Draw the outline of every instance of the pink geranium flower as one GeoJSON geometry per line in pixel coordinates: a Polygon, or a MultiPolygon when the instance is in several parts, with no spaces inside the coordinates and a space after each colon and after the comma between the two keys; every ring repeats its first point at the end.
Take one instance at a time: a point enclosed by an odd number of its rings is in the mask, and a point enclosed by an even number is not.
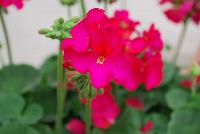
{"type": "Polygon", "coordinates": [[[150,133],[150,131],[153,127],[153,121],[149,120],[151,121],[149,121],[145,124],[143,128],[142,128],[139,130],[143,133],[141,134],[147,134],[149,131],[150,133]]]}
{"type": "Polygon", "coordinates": [[[7,8],[11,5],[15,5],[18,9],[21,9],[23,6],[23,0],[0,0],[0,6],[4,7],[2,8],[7,8]]]}
{"type": "Polygon", "coordinates": [[[85,134],[85,123],[83,122],[79,119],[74,118],[72,119],[67,123],[66,128],[66,129],[70,131],[71,134],[85,134]]]}
{"type": "Polygon", "coordinates": [[[145,83],[147,91],[148,90],[149,90],[158,86],[159,86],[162,80],[163,76],[163,64],[161,55],[161,51],[163,48],[163,44],[160,33],[155,27],[154,24],[152,24],[149,30],[144,32],[142,36],[134,39],[132,41],[128,46],[128,51],[133,54],[139,54],[141,58],[143,61],[143,82],[145,83]]]}
{"type": "Polygon", "coordinates": [[[191,19],[197,24],[199,23],[200,19],[200,1],[198,0],[181,0],[183,1],[177,0],[161,0],[160,3],[161,4],[170,3],[171,5],[172,6],[168,9],[164,11],[165,15],[167,16],[167,18],[176,23],[179,23],[187,21],[187,20],[191,19]]]}
{"type": "Polygon", "coordinates": [[[127,105],[133,108],[143,110],[144,109],[144,105],[143,102],[140,102],[142,101],[137,98],[133,97],[130,97],[126,99],[126,101],[127,105]]]}
{"type": "Polygon", "coordinates": [[[115,12],[115,16],[111,18],[111,26],[113,26],[120,35],[125,39],[129,39],[131,35],[136,29],[136,27],[141,23],[138,21],[134,21],[129,18],[129,14],[128,11],[124,10],[118,10],[115,12]]]}
{"type": "Polygon", "coordinates": [[[93,100],[92,101],[92,121],[94,126],[98,128],[105,129],[109,128],[110,126],[114,124],[116,119],[118,116],[120,111],[118,106],[115,100],[110,91],[105,89],[105,91],[103,95],[97,95],[95,99],[93,100]]]}
{"type": "MultiPolygon", "coordinates": [[[[131,35],[135,32],[135,29],[139,22],[132,21],[128,16],[128,11],[117,11],[114,17],[108,18],[102,9],[94,8],[87,13],[86,17],[79,22],[71,31],[71,38],[67,38],[63,40],[62,44],[62,48],[64,52],[64,62],[71,66],[80,73],[84,74],[88,73],[91,79],[92,86],[97,89],[102,88],[109,84],[112,81],[124,86],[126,88],[131,91],[135,90],[144,81],[148,90],[159,85],[162,76],[159,71],[162,71],[162,62],[160,52],[163,46],[159,31],[152,25],[149,31],[145,31],[142,37],[136,37],[132,42],[131,35]],[[149,70],[153,68],[153,62],[160,67],[156,74],[160,75],[153,77],[153,75],[149,70]],[[158,63],[159,59],[160,57],[160,62],[158,63]]],[[[155,70],[159,68],[157,66],[155,70]]]]}

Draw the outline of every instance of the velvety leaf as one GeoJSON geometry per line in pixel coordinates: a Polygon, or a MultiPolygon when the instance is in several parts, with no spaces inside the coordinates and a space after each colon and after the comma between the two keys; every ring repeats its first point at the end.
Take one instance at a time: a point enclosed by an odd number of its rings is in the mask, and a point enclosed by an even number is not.
{"type": "Polygon", "coordinates": [[[121,133],[128,134],[140,134],[139,128],[140,130],[141,126],[141,111],[138,111],[132,108],[127,107],[119,118],[116,122],[112,127],[105,131],[105,134],[123,134],[121,133]]]}
{"type": "Polygon", "coordinates": [[[21,123],[31,125],[36,123],[41,119],[43,115],[43,111],[41,106],[37,104],[30,104],[25,110],[23,114],[19,119],[19,120],[21,123]]]}
{"type": "Polygon", "coordinates": [[[31,93],[26,96],[27,99],[29,104],[34,103],[38,104],[42,107],[44,115],[42,118],[43,121],[47,122],[51,122],[55,120],[56,106],[56,90],[51,88],[45,87],[37,87],[41,89],[39,89],[36,91],[31,93]]]}
{"type": "Polygon", "coordinates": [[[176,66],[172,63],[165,63],[164,68],[164,77],[163,81],[161,85],[166,85],[167,84],[172,80],[175,75],[176,71],[176,66]]]}
{"type": "Polygon", "coordinates": [[[23,125],[18,122],[10,122],[3,124],[0,128],[0,134],[39,134],[36,130],[30,127],[26,126],[23,125]]]}
{"type": "Polygon", "coordinates": [[[22,110],[25,104],[25,102],[23,98],[21,96],[17,95],[16,95],[0,94],[0,122],[2,123],[10,119],[15,119],[19,117],[22,110]]]}
{"type": "Polygon", "coordinates": [[[172,115],[171,120],[168,127],[168,134],[200,134],[200,126],[199,128],[200,120],[200,111],[192,109],[178,109],[180,110],[176,110],[172,115]]]}
{"type": "Polygon", "coordinates": [[[47,59],[45,61],[42,65],[40,69],[40,73],[43,81],[45,83],[49,86],[54,87],[56,86],[57,76],[57,58],[56,56],[52,56],[47,59]]]}
{"type": "Polygon", "coordinates": [[[0,70],[0,92],[10,93],[14,93],[19,94],[25,93],[30,90],[34,88],[34,86],[38,84],[39,80],[39,72],[34,68],[28,65],[14,65],[10,66],[7,66],[0,70]]]}
{"type": "Polygon", "coordinates": [[[146,121],[150,121],[149,120],[153,121],[153,127],[149,133],[150,134],[166,134],[167,132],[167,128],[168,120],[166,116],[158,113],[154,113],[149,115],[148,116],[146,121]]]}
{"type": "Polygon", "coordinates": [[[44,124],[37,124],[35,127],[40,134],[54,134],[53,130],[51,128],[44,124]]]}
{"type": "Polygon", "coordinates": [[[188,93],[183,89],[171,89],[171,91],[170,89],[166,95],[166,99],[168,106],[172,109],[178,109],[182,107],[186,106],[189,100],[189,96],[190,97],[188,93]]]}

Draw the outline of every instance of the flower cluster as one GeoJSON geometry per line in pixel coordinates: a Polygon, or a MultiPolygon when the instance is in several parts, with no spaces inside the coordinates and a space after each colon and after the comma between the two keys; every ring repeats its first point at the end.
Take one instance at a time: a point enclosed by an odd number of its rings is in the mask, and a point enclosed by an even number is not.
{"type": "Polygon", "coordinates": [[[21,9],[23,6],[23,0],[0,0],[0,6],[3,6],[1,7],[6,8],[10,6],[10,5],[14,5],[19,9],[21,9]]]}
{"type": "Polygon", "coordinates": [[[157,87],[161,82],[163,76],[163,72],[162,70],[163,66],[161,54],[161,51],[163,47],[163,43],[161,39],[160,34],[153,24],[151,25],[150,29],[141,33],[135,29],[139,25],[139,21],[134,21],[129,18],[127,11],[116,11],[115,16],[113,17],[109,17],[105,15],[104,10],[96,8],[94,8],[87,13],[86,17],[81,20],[70,32],[72,38],[67,38],[62,41],[62,49],[64,52],[64,62],[71,65],[77,71],[82,74],[88,73],[90,77],[93,88],[94,87],[97,89],[103,88],[108,85],[113,81],[118,84],[123,86],[130,91],[136,90],[138,86],[143,83],[145,84],[147,90],[157,87]]]}
{"type": "Polygon", "coordinates": [[[194,23],[199,24],[200,20],[200,1],[198,0],[161,0],[160,3],[161,4],[169,3],[173,6],[165,11],[165,16],[166,14],[167,18],[176,23],[185,22],[189,19],[192,19],[194,23]]]}
{"type": "MultiPolygon", "coordinates": [[[[116,2],[118,0],[107,0],[107,2],[112,3],[116,2]]],[[[106,1],[104,0],[96,0],[99,2],[106,1]]]]}

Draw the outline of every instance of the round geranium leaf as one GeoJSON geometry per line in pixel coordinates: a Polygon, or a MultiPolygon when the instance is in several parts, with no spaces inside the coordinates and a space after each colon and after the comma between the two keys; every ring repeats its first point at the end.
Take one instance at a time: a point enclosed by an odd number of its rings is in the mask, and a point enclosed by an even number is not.
{"type": "Polygon", "coordinates": [[[13,65],[11,66],[7,66],[3,68],[0,72],[0,92],[12,93],[21,94],[26,92],[34,88],[35,85],[38,84],[39,80],[39,72],[34,68],[30,66],[26,65],[13,65]]]}
{"type": "Polygon", "coordinates": [[[168,106],[172,109],[178,109],[183,107],[187,105],[188,102],[190,97],[189,95],[185,90],[181,89],[171,89],[171,91],[170,89],[166,95],[166,99],[168,106]]]}
{"type": "Polygon", "coordinates": [[[23,98],[21,96],[15,95],[0,94],[0,122],[2,123],[10,119],[15,119],[19,117],[22,110],[25,104],[25,102],[23,98]]]}
{"type": "Polygon", "coordinates": [[[172,114],[171,121],[169,123],[168,130],[168,134],[200,134],[200,126],[199,128],[200,120],[200,111],[192,109],[179,109],[181,110],[177,110],[172,114]]]}
{"type": "Polygon", "coordinates": [[[25,110],[21,117],[20,116],[19,120],[21,123],[31,125],[36,123],[41,119],[43,115],[43,111],[41,106],[37,104],[30,104],[25,110]]]}
{"type": "Polygon", "coordinates": [[[176,66],[172,63],[165,63],[164,70],[164,78],[162,84],[162,85],[166,85],[167,84],[172,80],[175,75],[174,75],[176,72],[176,66]]]}
{"type": "Polygon", "coordinates": [[[44,124],[37,124],[35,127],[40,134],[54,134],[53,130],[48,126],[44,124]]]}
{"type": "Polygon", "coordinates": [[[30,127],[20,124],[22,123],[16,122],[10,122],[3,124],[0,128],[0,134],[41,134],[39,133],[34,129],[30,127]]]}
{"type": "Polygon", "coordinates": [[[45,61],[42,65],[40,69],[40,73],[43,81],[45,83],[49,86],[51,87],[55,87],[56,86],[57,74],[57,70],[56,72],[57,68],[57,58],[56,56],[52,56],[47,59],[45,61]]]}

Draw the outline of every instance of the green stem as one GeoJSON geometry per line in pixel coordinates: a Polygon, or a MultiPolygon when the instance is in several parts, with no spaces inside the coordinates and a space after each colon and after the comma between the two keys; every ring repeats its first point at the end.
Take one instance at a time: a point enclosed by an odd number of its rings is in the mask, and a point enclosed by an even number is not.
{"type": "Polygon", "coordinates": [[[61,49],[61,45],[59,45],[58,59],[57,66],[57,106],[56,121],[55,133],[57,134],[61,134],[62,132],[62,126],[63,110],[63,103],[64,105],[63,98],[64,98],[63,95],[64,97],[63,91],[64,91],[62,87],[63,81],[63,73],[62,58],[63,58],[61,49]]]}
{"type": "Polygon", "coordinates": [[[82,11],[82,15],[85,16],[86,14],[86,7],[84,1],[85,0],[80,0],[81,7],[82,11]]]}
{"type": "Polygon", "coordinates": [[[69,6],[68,5],[67,10],[68,19],[70,19],[72,15],[71,14],[71,6],[69,6]]]}
{"type": "Polygon", "coordinates": [[[12,55],[10,43],[8,32],[4,18],[2,11],[0,9],[0,21],[1,19],[3,29],[6,42],[7,49],[8,53],[9,63],[11,66],[13,64],[13,60],[12,55]]]}
{"type": "Polygon", "coordinates": [[[86,116],[86,122],[85,120],[86,124],[86,134],[91,134],[91,100],[88,96],[87,100],[86,105],[85,115],[86,113],[85,118],[86,116]]]}
{"type": "Polygon", "coordinates": [[[192,93],[191,91],[192,95],[193,97],[196,93],[197,80],[197,78],[195,76],[192,81],[192,93]]]}
{"type": "Polygon", "coordinates": [[[187,31],[187,27],[188,23],[186,22],[185,22],[182,29],[178,42],[177,47],[175,53],[173,57],[173,61],[176,65],[177,63],[177,61],[180,54],[180,52],[182,48],[184,39],[187,31]]]}
{"type": "Polygon", "coordinates": [[[108,0],[104,0],[104,9],[107,14],[108,10],[107,12],[108,9],[107,7],[108,1],[108,0]]]}

